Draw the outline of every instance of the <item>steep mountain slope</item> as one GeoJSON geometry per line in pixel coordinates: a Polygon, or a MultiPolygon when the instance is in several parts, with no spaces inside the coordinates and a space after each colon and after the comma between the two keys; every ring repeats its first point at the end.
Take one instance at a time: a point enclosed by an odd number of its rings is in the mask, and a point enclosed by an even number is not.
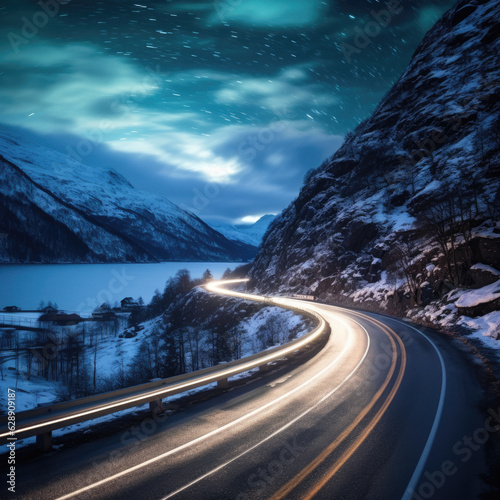
{"type": "Polygon", "coordinates": [[[255,247],[259,247],[266,232],[269,226],[276,216],[268,214],[263,216],[253,224],[228,225],[220,224],[213,224],[212,227],[221,233],[228,239],[245,243],[255,247]]]}
{"type": "Polygon", "coordinates": [[[272,223],[250,272],[253,286],[265,291],[313,293],[322,298],[349,304],[362,302],[363,306],[408,313],[409,309],[419,307],[420,314],[427,319],[445,318],[456,324],[459,311],[455,303],[468,287],[480,288],[498,280],[495,269],[500,269],[500,187],[500,101],[500,3],[496,0],[459,1],[428,33],[416,51],[407,70],[382,101],[372,116],[350,133],[337,153],[311,174],[296,200],[272,223]]]}
{"type": "Polygon", "coordinates": [[[111,169],[88,167],[61,154],[2,131],[0,135],[0,262],[90,262],[180,260],[247,260],[254,255],[255,249],[245,244],[228,240],[198,218],[159,196],[135,190],[121,175],[111,169]]]}

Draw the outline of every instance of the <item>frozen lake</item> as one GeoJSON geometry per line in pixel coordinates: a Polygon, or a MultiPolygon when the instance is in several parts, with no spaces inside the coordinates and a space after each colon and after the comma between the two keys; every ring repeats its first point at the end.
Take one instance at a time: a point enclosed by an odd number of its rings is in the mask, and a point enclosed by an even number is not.
{"type": "Polygon", "coordinates": [[[36,309],[42,300],[46,303],[50,301],[57,303],[59,308],[71,312],[88,312],[107,300],[112,305],[127,296],[135,298],[142,296],[145,302],[149,302],[156,288],[162,291],[168,278],[172,277],[181,269],[189,269],[192,278],[200,278],[205,270],[209,268],[215,278],[220,278],[228,267],[233,269],[242,263],[231,263],[169,262],[167,263],[139,264],[80,264],[0,265],[0,311],[6,306],[15,305],[24,309],[36,309]]]}

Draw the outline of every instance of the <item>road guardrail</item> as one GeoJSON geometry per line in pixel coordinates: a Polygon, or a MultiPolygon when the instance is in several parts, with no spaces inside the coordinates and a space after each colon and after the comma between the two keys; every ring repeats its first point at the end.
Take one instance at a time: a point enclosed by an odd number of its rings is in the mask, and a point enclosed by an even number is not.
{"type": "Polygon", "coordinates": [[[216,282],[206,286],[207,290],[250,300],[254,300],[285,308],[311,318],[318,324],[315,328],[303,336],[283,345],[243,358],[193,372],[88,397],[40,407],[16,413],[14,422],[8,415],[0,416],[0,444],[37,435],[37,445],[43,450],[50,449],[52,441],[52,430],[64,427],[137,406],[149,403],[152,413],[163,411],[162,398],[174,395],[216,382],[222,389],[228,385],[228,378],[252,369],[265,367],[269,363],[288,356],[306,346],[324,334],[329,333],[329,325],[319,314],[302,310],[299,303],[294,301],[289,304],[285,299],[258,296],[227,290],[221,290],[219,286],[240,283],[247,280],[232,280],[223,282],[216,282]]]}

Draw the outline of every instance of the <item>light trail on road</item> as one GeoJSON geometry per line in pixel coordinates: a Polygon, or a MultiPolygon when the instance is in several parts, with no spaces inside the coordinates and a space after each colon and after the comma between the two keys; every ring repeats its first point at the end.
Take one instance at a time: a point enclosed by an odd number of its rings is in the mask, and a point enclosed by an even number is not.
{"type": "MultiPolygon", "coordinates": [[[[318,316],[332,328],[329,339],[309,360],[262,375],[250,384],[232,389],[205,403],[199,403],[167,420],[157,432],[132,448],[122,443],[108,445],[121,451],[120,457],[109,463],[109,469],[86,466],[86,474],[80,473],[76,465],[65,474],[44,476],[42,487],[29,488],[21,498],[77,498],[118,499],[137,495],[146,500],[186,500],[259,499],[274,500],[292,498],[328,500],[339,497],[408,500],[423,482],[426,469],[442,462],[458,436],[463,436],[472,419],[453,419],[456,429],[450,432],[449,418],[445,433],[440,432],[450,404],[448,398],[461,396],[461,391],[447,391],[446,363],[452,363],[450,354],[444,355],[443,346],[419,330],[393,319],[304,300],[282,297],[269,298],[224,288],[243,283],[243,279],[207,284],[209,292],[291,308],[318,316]],[[287,442],[297,443],[298,452],[284,464],[275,459],[287,442]]],[[[445,499],[472,488],[468,468],[452,478],[437,492],[436,499],[445,499]]],[[[459,385],[472,378],[465,373],[459,385]]],[[[57,470],[58,455],[54,455],[54,466],[57,470]]],[[[99,454],[91,448],[87,454],[99,454]]],[[[313,341],[305,338],[303,346],[313,341]]]]}

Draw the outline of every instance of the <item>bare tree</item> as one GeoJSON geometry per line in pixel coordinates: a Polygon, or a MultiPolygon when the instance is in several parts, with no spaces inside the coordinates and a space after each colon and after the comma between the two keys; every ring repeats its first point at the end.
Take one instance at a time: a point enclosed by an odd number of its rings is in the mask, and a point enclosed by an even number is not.
{"type": "Polygon", "coordinates": [[[116,355],[116,362],[118,369],[118,379],[120,387],[125,387],[126,385],[125,367],[124,362],[124,355],[123,346],[121,340],[118,340],[116,344],[115,357],[116,355]]]}
{"type": "Polygon", "coordinates": [[[270,315],[266,320],[264,324],[260,330],[257,334],[259,340],[261,345],[261,349],[265,349],[283,341],[283,334],[284,330],[282,324],[276,315],[270,315]]]}
{"type": "Polygon", "coordinates": [[[156,325],[152,331],[149,338],[150,350],[150,355],[152,358],[150,364],[154,379],[155,378],[159,378],[161,374],[161,368],[162,346],[161,331],[156,325]]]}
{"type": "Polygon", "coordinates": [[[465,285],[465,272],[470,266],[472,259],[472,252],[471,243],[473,235],[473,228],[477,221],[478,214],[476,193],[466,190],[461,190],[461,192],[449,195],[441,201],[434,203],[420,217],[420,226],[425,235],[429,237],[438,244],[444,257],[448,279],[455,286],[465,285]]]}
{"type": "Polygon", "coordinates": [[[423,279],[423,274],[421,268],[421,263],[417,260],[418,252],[418,246],[413,242],[409,242],[405,243],[400,243],[395,246],[391,252],[392,256],[392,263],[389,267],[389,271],[397,275],[400,275],[405,278],[407,286],[408,286],[411,296],[412,305],[419,305],[420,301],[420,292],[423,279]]]}
{"type": "Polygon", "coordinates": [[[200,365],[200,332],[198,328],[187,328],[187,336],[189,347],[190,356],[191,362],[191,371],[195,371],[199,369],[200,365]]]}
{"type": "Polygon", "coordinates": [[[231,352],[232,356],[232,359],[240,359],[242,355],[242,351],[243,341],[246,331],[244,327],[240,324],[238,324],[229,331],[228,339],[231,352]]]}
{"type": "Polygon", "coordinates": [[[451,196],[443,201],[436,203],[425,212],[421,220],[421,227],[439,246],[445,258],[447,272],[450,280],[456,287],[459,283],[459,279],[457,275],[456,236],[455,219],[456,221],[456,208],[454,199],[451,196]]]}

